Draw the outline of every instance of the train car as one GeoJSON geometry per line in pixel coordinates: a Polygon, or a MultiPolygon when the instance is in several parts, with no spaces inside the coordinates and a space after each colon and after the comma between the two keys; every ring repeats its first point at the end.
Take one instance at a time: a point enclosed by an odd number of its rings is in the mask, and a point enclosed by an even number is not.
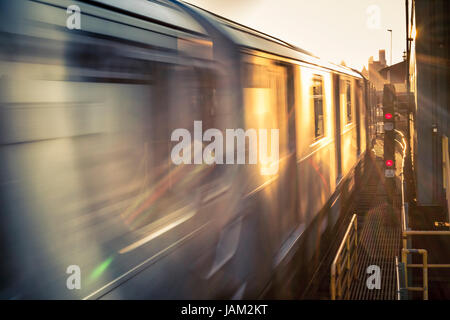
{"type": "Polygon", "coordinates": [[[0,298],[114,299],[209,298],[295,298],[301,296],[325,254],[353,196],[357,177],[370,144],[369,84],[361,75],[351,69],[324,62],[306,51],[188,4],[174,1],[70,1],[56,0],[26,1],[2,2],[1,36],[0,63],[0,187],[1,228],[0,298]],[[170,155],[176,143],[171,137],[174,130],[183,128],[194,138],[191,144],[207,145],[195,129],[200,120],[200,131],[236,129],[279,129],[279,159],[268,164],[174,164],[170,155]],[[67,17],[74,13],[73,4],[81,10],[81,29],[67,29],[67,17]],[[82,271],[79,286],[70,283],[73,270],[82,271]],[[275,165],[279,170],[268,172],[266,167],[275,165]]]}
{"type": "MultiPolygon", "coordinates": [[[[369,121],[366,115],[368,82],[362,75],[352,69],[324,62],[307,52],[282,41],[197,8],[192,9],[206,21],[226,35],[239,55],[236,62],[240,68],[242,93],[242,100],[235,108],[241,108],[244,115],[246,128],[280,128],[280,155],[279,172],[274,176],[261,175],[258,168],[244,175],[249,177],[243,201],[248,212],[244,215],[250,222],[244,234],[251,234],[257,225],[260,234],[252,248],[259,245],[257,252],[265,252],[266,256],[258,254],[256,266],[248,273],[250,278],[260,274],[261,278],[253,283],[256,288],[250,296],[254,296],[263,289],[263,296],[289,298],[298,297],[308,286],[311,278],[325,255],[336,232],[338,220],[346,218],[341,215],[346,210],[354,193],[355,179],[363,168],[363,159],[370,141],[367,129],[369,121]],[[263,260],[269,267],[265,275],[255,271],[263,266],[263,260]]],[[[246,283],[246,289],[252,292],[252,284],[246,283]]],[[[236,256],[237,261],[243,258],[236,256]]],[[[243,249],[242,257],[246,254],[243,249]]]]}

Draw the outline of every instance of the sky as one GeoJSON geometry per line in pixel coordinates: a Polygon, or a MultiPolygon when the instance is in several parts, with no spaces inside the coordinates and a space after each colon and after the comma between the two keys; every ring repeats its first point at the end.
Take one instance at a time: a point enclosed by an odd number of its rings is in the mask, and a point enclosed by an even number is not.
{"type": "Polygon", "coordinates": [[[281,39],[306,50],[326,60],[337,63],[345,60],[346,65],[360,70],[367,65],[370,55],[378,61],[378,49],[386,49],[386,62],[390,65],[390,34],[386,29],[392,29],[392,63],[401,62],[406,43],[405,38],[405,0],[399,0],[185,0],[188,2],[245,25],[281,39]]]}

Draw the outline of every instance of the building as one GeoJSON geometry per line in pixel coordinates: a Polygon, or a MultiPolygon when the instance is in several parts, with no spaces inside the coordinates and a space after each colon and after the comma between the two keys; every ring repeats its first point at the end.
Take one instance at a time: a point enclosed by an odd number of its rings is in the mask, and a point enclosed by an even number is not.
{"type": "Polygon", "coordinates": [[[408,65],[406,59],[399,63],[384,68],[378,71],[383,79],[385,79],[385,83],[389,83],[393,84],[395,88],[398,101],[398,107],[397,111],[405,115],[407,114],[409,107],[409,101],[412,101],[412,95],[407,93],[408,91],[406,83],[407,75],[407,67],[408,65]],[[408,100],[408,96],[410,97],[408,100]]]}
{"type": "Polygon", "coordinates": [[[365,66],[364,66],[361,72],[361,73],[364,77],[368,79],[369,77],[369,73],[365,66]]]}
{"type": "Polygon", "coordinates": [[[408,0],[408,37],[406,41],[408,45],[407,57],[409,64],[409,86],[414,95],[414,101],[411,109],[414,120],[410,130],[412,134],[410,142],[413,154],[413,166],[415,174],[416,196],[418,206],[437,206],[448,207],[449,193],[449,153],[448,138],[450,134],[449,129],[449,98],[450,88],[449,77],[450,61],[449,50],[450,18],[448,14],[450,10],[450,0],[408,0]]]}
{"type": "Polygon", "coordinates": [[[368,76],[369,80],[373,83],[377,91],[382,92],[383,90],[384,84],[386,83],[386,79],[383,78],[378,72],[387,66],[386,61],[385,54],[385,50],[379,50],[379,60],[377,61],[372,57],[369,58],[368,65],[368,76]]]}
{"type": "Polygon", "coordinates": [[[378,71],[381,76],[388,82],[394,84],[397,93],[401,92],[402,93],[406,93],[406,68],[407,64],[405,60],[401,62],[384,68],[378,71]]]}

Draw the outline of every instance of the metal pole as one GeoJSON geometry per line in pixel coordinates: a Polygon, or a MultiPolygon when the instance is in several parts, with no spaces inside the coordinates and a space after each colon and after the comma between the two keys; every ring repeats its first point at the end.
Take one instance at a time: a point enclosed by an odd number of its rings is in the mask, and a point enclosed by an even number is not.
{"type": "Polygon", "coordinates": [[[410,198],[411,193],[409,188],[411,183],[411,148],[410,141],[411,143],[411,134],[410,130],[411,124],[411,115],[410,82],[410,56],[409,33],[409,0],[405,0],[405,5],[406,27],[406,84],[407,106],[407,110],[406,114],[407,118],[407,128],[406,132],[407,136],[407,142],[406,165],[406,170],[404,170],[406,177],[404,176],[405,179],[408,184],[408,188],[405,190],[408,192],[406,201],[409,203],[411,199],[410,198]]]}
{"type": "Polygon", "coordinates": [[[402,258],[402,263],[404,264],[405,268],[404,278],[405,288],[408,288],[408,275],[407,277],[408,271],[408,261],[407,257],[408,249],[403,249],[401,250],[402,258]]]}
{"type": "Polygon", "coordinates": [[[390,32],[391,37],[390,42],[390,64],[392,67],[392,29],[389,29],[386,31],[390,32]]]}
{"type": "Polygon", "coordinates": [[[423,259],[423,289],[424,287],[423,296],[423,300],[428,300],[428,258],[427,251],[425,250],[422,251],[423,259]]]}
{"type": "MultiPolygon", "coordinates": [[[[409,113],[409,94],[410,90],[409,71],[410,56],[409,37],[409,0],[405,0],[406,21],[406,85],[408,100],[408,115],[409,113]]],[[[408,134],[409,132],[409,126],[408,128],[408,134]]],[[[409,116],[408,119],[409,121],[409,116]]]]}

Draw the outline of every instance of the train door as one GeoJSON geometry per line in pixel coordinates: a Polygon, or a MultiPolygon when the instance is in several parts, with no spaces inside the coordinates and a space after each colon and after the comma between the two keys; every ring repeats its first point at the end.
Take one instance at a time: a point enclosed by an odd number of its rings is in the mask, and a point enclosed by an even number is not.
{"type": "Polygon", "coordinates": [[[365,87],[363,80],[357,80],[357,104],[359,111],[359,126],[360,138],[359,142],[360,150],[360,154],[365,152],[367,145],[367,120],[366,116],[367,114],[366,110],[365,87]]]}
{"type": "Polygon", "coordinates": [[[341,129],[340,94],[340,78],[338,74],[333,74],[334,99],[335,103],[334,108],[335,106],[335,134],[336,156],[336,170],[337,174],[336,177],[338,183],[342,177],[342,168],[341,145],[341,129]]]}
{"type": "Polygon", "coordinates": [[[360,107],[361,109],[360,99],[361,93],[361,89],[359,81],[355,81],[354,91],[355,109],[356,125],[357,145],[357,149],[356,153],[357,159],[361,153],[361,121],[360,117],[361,113],[360,107]]]}
{"type": "Polygon", "coordinates": [[[296,167],[295,114],[293,69],[291,65],[277,63],[272,68],[271,86],[273,89],[273,104],[276,108],[278,114],[279,136],[279,179],[280,183],[279,204],[279,223],[281,240],[283,243],[296,226],[297,208],[297,178],[296,167]]]}

